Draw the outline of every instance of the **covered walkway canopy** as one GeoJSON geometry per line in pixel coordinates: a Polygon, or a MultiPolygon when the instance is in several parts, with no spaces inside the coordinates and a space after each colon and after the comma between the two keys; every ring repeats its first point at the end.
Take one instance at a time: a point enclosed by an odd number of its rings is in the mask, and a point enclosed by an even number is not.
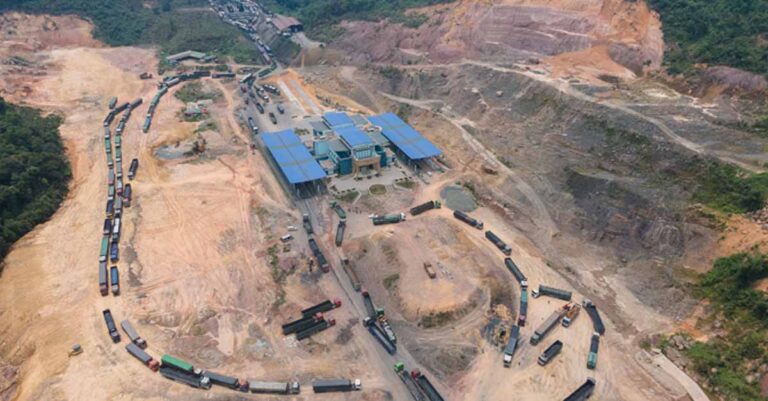
{"type": "Polygon", "coordinates": [[[442,153],[439,149],[421,134],[402,120],[395,114],[390,112],[367,118],[371,123],[380,127],[384,136],[399,150],[407,157],[412,160],[420,160],[438,156],[442,153]]]}

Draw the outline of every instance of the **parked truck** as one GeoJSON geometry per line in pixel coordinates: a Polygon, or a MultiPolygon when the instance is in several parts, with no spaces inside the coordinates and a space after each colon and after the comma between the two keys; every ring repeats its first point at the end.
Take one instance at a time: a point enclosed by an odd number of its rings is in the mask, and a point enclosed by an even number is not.
{"type": "Polygon", "coordinates": [[[138,159],[135,158],[131,160],[128,172],[128,176],[129,180],[133,180],[135,178],[136,174],[139,164],[138,159]]]}
{"type": "Polygon", "coordinates": [[[126,334],[132,343],[143,349],[147,347],[146,341],[141,337],[139,335],[135,329],[132,325],[128,320],[123,320],[120,324],[122,329],[126,334]]]}
{"type": "Polygon", "coordinates": [[[437,276],[436,272],[432,266],[430,262],[424,262],[423,266],[426,273],[430,279],[435,279],[437,276]]]}
{"type": "Polygon", "coordinates": [[[559,354],[562,349],[563,344],[560,340],[556,340],[548,347],[545,350],[538,358],[538,365],[544,366],[550,362],[553,358],[559,354]]]}
{"type": "Polygon", "coordinates": [[[453,214],[455,218],[469,225],[478,229],[483,229],[484,223],[471,217],[462,211],[456,210],[453,214]]]}
{"type": "Polygon", "coordinates": [[[574,304],[568,311],[563,319],[562,323],[563,327],[569,327],[579,314],[582,307],[578,304],[574,304]]]}
{"type": "Polygon", "coordinates": [[[108,275],[107,262],[106,261],[102,262],[99,262],[99,283],[100,295],[104,296],[108,295],[109,290],[108,283],[108,275]]]}
{"type": "Polygon", "coordinates": [[[109,250],[109,235],[104,235],[101,242],[99,258],[99,262],[104,262],[106,263],[109,250]]]}
{"type": "Polygon", "coordinates": [[[112,266],[110,269],[110,283],[112,294],[116,296],[119,295],[120,291],[119,274],[117,266],[112,266]]]}
{"type": "Polygon", "coordinates": [[[324,255],[320,249],[315,239],[313,238],[309,238],[308,241],[310,249],[317,260],[319,266],[323,272],[330,272],[330,266],[327,261],[324,255]]]}
{"type": "Polygon", "coordinates": [[[531,337],[530,342],[533,346],[537,344],[553,329],[568,310],[570,306],[567,304],[562,308],[555,311],[536,329],[533,336],[531,337]]]}
{"type": "Polygon", "coordinates": [[[116,343],[120,342],[121,338],[110,310],[106,308],[103,312],[103,316],[107,327],[108,333],[113,342],[116,343]]]}
{"type": "Polygon", "coordinates": [[[502,240],[494,233],[489,230],[485,232],[485,237],[489,240],[500,250],[507,256],[511,255],[511,248],[502,240]]]}
{"type": "Polygon", "coordinates": [[[188,385],[194,388],[206,389],[210,389],[211,385],[210,380],[208,377],[203,376],[192,373],[181,371],[163,365],[159,370],[160,374],[171,380],[188,385]]]}
{"type": "Polygon", "coordinates": [[[326,380],[317,379],[312,382],[314,393],[341,392],[345,392],[361,390],[361,380],[359,379],[352,380],[346,379],[324,379],[326,380]]]}
{"type": "Polygon", "coordinates": [[[131,184],[126,184],[122,195],[123,203],[124,207],[131,207],[132,189],[131,184]]]}
{"type": "Polygon", "coordinates": [[[236,390],[240,389],[242,385],[241,380],[235,377],[229,376],[206,370],[202,371],[202,376],[207,377],[212,385],[216,385],[236,390]]]}
{"type": "Polygon", "coordinates": [[[168,368],[196,375],[199,375],[200,371],[196,370],[193,365],[187,362],[167,354],[164,354],[161,358],[162,367],[168,368]]]}
{"type": "Polygon", "coordinates": [[[410,209],[410,213],[414,216],[418,215],[425,212],[434,209],[438,209],[442,207],[440,201],[435,200],[431,200],[416,206],[410,209]]]}
{"type": "Polygon", "coordinates": [[[361,294],[363,298],[364,303],[367,315],[370,319],[376,319],[376,310],[372,300],[368,291],[366,290],[362,290],[361,294]]]}
{"type": "Polygon", "coordinates": [[[110,243],[110,261],[113,263],[119,261],[119,250],[118,243],[114,241],[110,243]]]}
{"type": "Polygon", "coordinates": [[[380,343],[389,354],[394,355],[396,351],[396,344],[390,341],[384,331],[373,322],[371,318],[367,317],[364,320],[364,324],[373,337],[380,343]]]}
{"type": "Polygon", "coordinates": [[[572,297],[572,292],[543,285],[540,285],[538,290],[534,290],[532,294],[535,299],[542,295],[551,297],[559,299],[566,301],[570,301],[572,297]]]}
{"type": "Polygon", "coordinates": [[[144,365],[148,367],[154,372],[158,370],[160,365],[158,361],[154,360],[151,356],[138,346],[133,343],[129,343],[126,347],[127,352],[143,363],[144,365]]]}
{"type": "Polygon", "coordinates": [[[326,319],[328,320],[323,320],[303,330],[296,333],[296,337],[298,341],[308,338],[329,328],[335,325],[336,323],[335,319],[326,319]]]}
{"type": "Polygon", "coordinates": [[[260,114],[264,114],[264,108],[258,101],[254,102],[255,106],[256,107],[260,114]]]}
{"type": "Polygon", "coordinates": [[[248,388],[251,393],[266,394],[300,394],[300,384],[297,382],[272,382],[252,380],[248,379],[248,388]]]}
{"type": "Polygon", "coordinates": [[[342,306],[342,302],[338,297],[333,300],[327,300],[310,307],[302,310],[301,313],[303,317],[307,317],[316,315],[317,313],[321,313],[329,311],[342,306]]]}
{"type": "Polygon", "coordinates": [[[588,378],[584,384],[583,384],[567,397],[563,401],[584,401],[588,399],[593,393],[596,382],[594,378],[588,378]]]}
{"type": "Polygon", "coordinates": [[[419,386],[416,382],[414,378],[409,375],[405,368],[404,364],[401,362],[397,362],[394,366],[394,370],[397,375],[404,384],[413,398],[414,401],[426,401],[426,395],[422,391],[419,386]]]}
{"type": "Polygon", "coordinates": [[[346,220],[347,216],[346,213],[342,207],[336,201],[332,201],[330,204],[331,207],[341,220],[346,220]]]}
{"type": "Polygon", "coordinates": [[[503,359],[504,367],[510,367],[515,352],[520,341],[520,327],[517,325],[513,325],[510,331],[510,335],[507,343],[504,349],[504,353],[503,359]]]}
{"type": "Polygon", "coordinates": [[[352,286],[354,290],[359,292],[361,288],[361,283],[354,267],[347,258],[341,259],[342,266],[349,279],[352,286]]]}
{"type": "Polygon", "coordinates": [[[522,289],[527,289],[528,285],[527,279],[526,277],[519,268],[514,262],[511,258],[508,257],[504,259],[505,267],[510,271],[519,283],[522,289]]]}
{"type": "Polygon", "coordinates": [[[345,220],[341,220],[338,224],[335,239],[335,243],[337,247],[340,247],[342,244],[344,236],[346,226],[346,222],[345,220]]]}
{"type": "Polygon", "coordinates": [[[114,109],[117,103],[117,97],[111,97],[108,102],[108,107],[110,110],[114,109]]]}
{"type": "Polygon", "coordinates": [[[276,116],[273,112],[269,112],[268,115],[269,118],[272,123],[276,125],[277,124],[277,120],[276,116]]]}
{"type": "Polygon", "coordinates": [[[324,319],[323,313],[318,313],[313,315],[304,316],[301,318],[282,325],[282,330],[284,335],[287,335],[302,331],[316,324],[324,319]]]}
{"type": "Polygon", "coordinates": [[[308,235],[314,234],[313,233],[313,229],[309,214],[303,214],[302,218],[303,222],[303,226],[308,235]]]}
{"type": "Polygon", "coordinates": [[[595,305],[588,299],[584,299],[582,303],[583,306],[593,323],[594,330],[599,334],[603,335],[605,331],[605,327],[600,316],[598,311],[595,305]]]}
{"type": "Polygon", "coordinates": [[[528,305],[528,293],[526,289],[523,289],[521,292],[520,306],[519,310],[518,325],[524,327],[526,322],[528,305]]]}
{"type": "Polygon", "coordinates": [[[413,369],[411,375],[415,380],[424,393],[426,394],[430,401],[444,401],[444,399],[439,393],[426,376],[425,376],[417,369],[413,369]]]}
{"type": "Polygon", "coordinates": [[[406,217],[404,213],[399,213],[395,214],[389,214],[382,216],[375,215],[372,219],[374,225],[396,224],[402,221],[405,221],[406,217]]]}
{"type": "MultiPolygon", "coordinates": [[[[257,135],[259,132],[259,130],[258,125],[257,125],[252,117],[248,117],[248,122],[249,128],[250,128],[253,135],[257,135]]],[[[248,101],[247,97],[246,99],[246,103],[248,101]]]]}
{"type": "Polygon", "coordinates": [[[600,335],[599,333],[593,333],[591,340],[587,363],[587,369],[594,369],[596,368],[598,352],[599,349],[600,335]]]}

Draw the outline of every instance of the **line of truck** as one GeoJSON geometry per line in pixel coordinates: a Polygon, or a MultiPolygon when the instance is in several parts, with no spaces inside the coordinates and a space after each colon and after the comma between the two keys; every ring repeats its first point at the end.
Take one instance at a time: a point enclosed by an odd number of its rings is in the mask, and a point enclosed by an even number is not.
{"type": "Polygon", "coordinates": [[[312,306],[301,311],[302,317],[298,319],[282,325],[282,330],[284,335],[295,334],[298,340],[303,340],[326,329],[335,325],[336,321],[333,319],[325,319],[324,313],[340,307],[342,304],[340,299],[334,299],[333,301],[327,300],[312,306]]]}

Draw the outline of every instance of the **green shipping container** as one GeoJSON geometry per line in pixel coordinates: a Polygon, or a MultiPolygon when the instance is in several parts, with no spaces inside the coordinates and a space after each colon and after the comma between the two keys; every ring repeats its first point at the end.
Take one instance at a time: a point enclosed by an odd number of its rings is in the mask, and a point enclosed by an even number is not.
{"type": "Polygon", "coordinates": [[[121,146],[121,135],[116,135],[115,138],[115,146],[117,147],[121,146]]]}
{"type": "Polygon", "coordinates": [[[161,357],[162,366],[169,366],[176,369],[189,372],[193,372],[193,365],[172,356],[166,354],[161,357]]]}
{"type": "Polygon", "coordinates": [[[111,143],[109,139],[105,139],[105,149],[107,153],[111,153],[111,143]]]}
{"type": "Polygon", "coordinates": [[[104,235],[101,242],[100,255],[100,261],[106,260],[109,244],[109,237],[108,235],[104,235]]]}
{"type": "Polygon", "coordinates": [[[588,358],[587,365],[588,369],[595,369],[597,360],[597,354],[594,352],[590,352],[588,356],[588,358]]]}

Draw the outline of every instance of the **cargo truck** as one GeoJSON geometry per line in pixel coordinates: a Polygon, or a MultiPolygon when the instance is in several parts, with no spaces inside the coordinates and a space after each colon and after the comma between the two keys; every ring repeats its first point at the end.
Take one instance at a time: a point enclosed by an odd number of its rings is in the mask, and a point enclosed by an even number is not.
{"type": "Polygon", "coordinates": [[[298,382],[271,382],[251,380],[249,378],[248,382],[248,386],[251,393],[266,394],[300,394],[300,386],[298,382]]]}
{"type": "Polygon", "coordinates": [[[430,262],[424,262],[424,269],[426,273],[430,279],[435,279],[437,275],[430,262]]]}
{"type": "Polygon", "coordinates": [[[346,220],[347,216],[345,211],[343,209],[336,201],[332,201],[330,204],[331,208],[334,210],[341,220],[346,220]]]}
{"type": "Polygon", "coordinates": [[[313,229],[309,214],[303,214],[302,218],[303,222],[303,226],[307,234],[313,234],[313,229]]]}
{"type": "Polygon", "coordinates": [[[292,334],[306,329],[323,320],[324,318],[322,313],[318,313],[314,315],[304,316],[301,318],[285,324],[282,327],[283,334],[286,335],[292,334]]]}
{"type": "Polygon", "coordinates": [[[148,367],[154,372],[158,371],[160,365],[158,361],[154,360],[151,356],[142,349],[133,343],[129,343],[126,347],[127,352],[143,363],[144,365],[148,367]]]}
{"type": "Polygon", "coordinates": [[[340,247],[342,244],[345,231],[346,223],[344,220],[340,220],[338,224],[335,239],[335,243],[337,247],[340,247]]]}
{"type": "Polygon", "coordinates": [[[112,266],[110,269],[110,282],[112,294],[116,296],[120,294],[119,274],[117,266],[112,266]]]}
{"type": "Polygon", "coordinates": [[[532,294],[534,298],[538,298],[540,296],[547,296],[559,299],[566,301],[570,301],[572,297],[572,293],[569,291],[559,289],[543,285],[540,285],[538,289],[533,291],[532,294]]]}
{"type": "Polygon", "coordinates": [[[112,113],[113,113],[113,117],[125,110],[129,107],[130,103],[126,102],[125,102],[116,107],[115,108],[112,113]]]}
{"type": "Polygon", "coordinates": [[[135,178],[136,174],[139,164],[138,160],[135,157],[131,162],[129,167],[128,176],[129,180],[133,180],[135,178]]]}
{"type": "Polygon", "coordinates": [[[105,211],[107,217],[112,217],[114,214],[114,201],[112,200],[107,200],[105,211]]]}
{"type": "Polygon", "coordinates": [[[394,370],[397,375],[404,384],[415,401],[426,401],[426,396],[412,377],[408,373],[405,369],[405,365],[401,362],[397,362],[394,366],[394,370]]]}
{"type": "Polygon", "coordinates": [[[301,313],[303,317],[313,316],[319,313],[326,312],[342,306],[342,302],[338,297],[333,300],[327,300],[310,307],[302,310],[301,313]]]}
{"type": "Polygon", "coordinates": [[[503,355],[504,353],[503,360],[504,367],[510,367],[511,365],[512,359],[519,343],[520,343],[520,329],[518,325],[513,325],[510,331],[510,335],[507,343],[504,350],[503,355]]]}
{"type": "Polygon", "coordinates": [[[593,323],[594,330],[599,334],[603,335],[605,331],[605,327],[600,316],[598,311],[595,305],[588,299],[584,299],[582,304],[593,323]]]}
{"type": "Polygon", "coordinates": [[[528,292],[524,288],[521,292],[521,296],[519,312],[518,323],[519,326],[524,327],[526,322],[528,305],[528,292]]]}
{"type": "Polygon", "coordinates": [[[254,102],[255,105],[260,114],[264,114],[264,109],[262,105],[258,102],[254,102]]]}
{"type": "Polygon", "coordinates": [[[323,320],[310,327],[296,333],[296,338],[300,341],[304,339],[308,338],[331,327],[335,325],[336,323],[335,319],[330,319],[326,320],[323,320]]]}
{"type": "Polygon", "coordinates": [[[439,393],[426,376],[423,375],[417,368],[411,371],[411,375],[415,380],[424,393],[426,394],[430,401],[444,401],[444,399],[439,393]]]}
{"type": "Polygon", "coordinates": [[[410,209],[410,213],[414,216],[418,215],[425,212],[433,209],[437,209],[441,208],[441,203],[435,200],[431,200],[416,206],[410,209]]]}
{"type": "Polygon", "coordinates": [[[374,216],[372,220],[374,225],[378,225],[393,224],[398,223],[405,220],[406,217],[404,213],[397,214],[390,214],[382,216],[374,216]]]}
{"type": "Polygon", "coordinates": [[[115,181],[115,177],[114,170],[110,168],[108,171],[108,175],[107,184],[109,185],[113,185],[115,181]]]}
{"type": "Polygon", "coordinates": [[[112,231],[112,220],[108,218],[104,220],[103,229],[103,235],[109,235],[112,231]]]}
{"type": "Polygon", "coordinates": [[[205,370],[202,372],[202,376],[207,377],[212,385],[216,385],[236,390],[240,389],[241,385],[241,380],[237,378],[224,375],[220,374],[210,371],[205,370]]]}
{"type": "Polygon", "coordinates": [[[138,98],[131,102],[130,107],[132,109],[134,109],[143,103],[143,99],[142,98],[138,98]]]}
{"type": "Polygon", "coordinates": [[[504,259],[505,266],[513,275],[519,283],[522,289],[527,289],[528,285],[527,278],[518,267],[511,258],[508,257],[504,259]]]}
{"type": "Polygon", "coordinates": [[[574,304],[568,311],[563,319],[562,323],[563,327],[569,327],[579,314],[582,307],[578,304],[574,304]]]}
{"type": "Polygon", "coordinates": [[[113,241],[110,246],[110,261],[114,263],[118,261],[119,259],[119,250],[118,243],[113,241]]]}
{"type": "Polygon", "coordinates": [[[557,340],[548,347],[545,350],[538,358],[538,365],[544,366],[550,362],[553,358],[559,354],[562,349],[563,343],[559,340],[557,340]]]}
{"type": "Polygon", "coordinates": [[[115,115],[115,114],[114,110],[109,113],[108,113],[103,122],[103,124],[106,128],[107,127],[113,122],[115,115]]]}
{"type": "Polygon", "coordinates": [[[598,333],[593,333],[591,340],[587,363],[587,369],[594,369],[596,368],[598,352],[599,348],[600,334],[598,333]]]}
{"type": "Polygon", "coordinates": [[[489,230],[485,232],[485,237],[489,240],[500,250],[507,256],[511,255],[511,248],[495,234],[489,230]]]}
{"type": "Polygon", "coordinates": [[[367,316],[364,320],[364,325],[366,325],[369,332],[384,348],[389,354],[394,355],[396,351],[396,344],[390,341],[389,339],[382,329],[378,327],[372,319],[367,316]]]}
{"type": "Polygon", "coordinates": [[[132,189],[131,184],[126,184],[125,188],[124,189],[122,197],[123,201],[123,206],[126,207],[131,207],[132,189]]]}
{"type": "Polygon", "coordinates": [[[361,288],[361,284],[358,276],[354,267],[347,258],[343,258],[341,261],[343,269],[347,275],[354,290],[359,292],[361,288]]]}
{"type": "Polygon", "coordinates": [[[321,380],[319,379],[312,382],[314,393],[339,392],[345,392],[361,390],[361,380],[359,379],[352,380],[346,379],[331,379],[321,380]]]}
{"type": "Polygon", "coordinates": [[[391,326],[383,315],[382,314],[379,318],[379,323],[385,334],[391,343],[395,344],[397,343],[397,339],[395,334],[394,331],[391,326]]]}
{"type": "Polygon", "coordinates": [[[367,290],[362,290],[361,294],[363,298],[364,303],[367,315],[370,319],[376,319],[376,311],[372,300],[367,290]]]}
{"type": "Polygon", "coordinates": [[[120,324],[122,329],[126,334],[132,343],[143,349],[147,347],[146,341],[142,338],[139,335],[132,325],[128,320],[123,320],[120,324]]]}
{"type": "Polygon", "coordinates": [[[318,265],[322,271],[326,273],[330,271],[330,266],[327,260],[317,244],[314,238],[310,238],[308,240],[310,248],[318,262],[318,265]]]}
{"type": "Polygon", "coordinates": [[[209,378],[204,376],[178,370],[163,365],[159,370],[160,374],[171,380],[188,385],[194,388],[206,389],[210,389],[211,385],[209,378]]]}
{"type": "Polygon", "coordinates": [[[281,104],[277,104],[276,108],[280,114],[284,114],[285,113],[285,109],[283,105],[281,104]]]}
{"type": "Polygon", "coordinates": [[[596,382],[594,378],[588,378],[585,383],[564,399],[564,401],[584,401],[588,399],[593,393],[596,382]]]}
{"type": "Polygon", "coordinates": [[[455,218],[469,225],[478,229],[483,229],[484,225],[483,222],[477,220],[472,218],[462,211],[456,210],[453,214],[455,218]]]}
{"type": "Polygon", "coordinates": [[[117,103],[117,97],[113,97],[109,99],[108,103],[108,107],[110,110],[114,109],[117,103]]]}
{"type": "Polygon", "coordinates": [[[535,331],[533,336],[531,337],[530,342],[533,346],[534,345],[538,344],[557,324],[567,311],[569,308],[569,303],[562,308],[562,309],[554,311],[535,331]]]}
{"type": "Polygon", "coordinates": [[[112,228],[112,237],[113,241],[115,241],[119,240],[121,229],[121,217],[116,217],[114,220],[114,224],[112,228]]]}
{"type": "Polygon", "coordinates": [[[108,126],[105,126],[104,129],[104,137],[105,141],[109,141],[111,138],[110,130],[108,126]]]}
{"type": "Polygon", "coordinates": [[[121,338],[110,310],[108,309],[103,310],[103,315],[108,331],[108,333],[114,344],[120,342],[121,338]]]}
{"type": "Polygon", "coordinates": [[[115,194],[115,188],[113,185],[109,185],[108,188],[108,200],[114,200],[115,194]]]}
{"type": "Polygon", "coordinates": [[[108,295],[109,291],[108,280],[108,272],[107,265],[106,261],[102,262],[99,262],[99,283],[100,295],[104,296],[108,295]]]}
{"type": "Polygon", "coordinates": [[[194,368],[195,367],[191,364],[182,360],[167,354],[164,354],[161,358],[162,367],[170,368],[176,370],[189,373],[195,375],[200,375],[201,371],[194,368]]]}
{"type": "Polygon", "coordinates": [[[121,197],[117,197],[119,198],[116,198],[113,204],[114,206],[114,216],[117,217],[121,217],[122,213],[122,207],[123,203],[121,197]]]}
{"type": "Polygon", "coordinates": [[[109,236],[105,234],[102,238],[100,251],[99,258],[99,262],[105,262],[106,264],[109,248],[109,236]]]}

